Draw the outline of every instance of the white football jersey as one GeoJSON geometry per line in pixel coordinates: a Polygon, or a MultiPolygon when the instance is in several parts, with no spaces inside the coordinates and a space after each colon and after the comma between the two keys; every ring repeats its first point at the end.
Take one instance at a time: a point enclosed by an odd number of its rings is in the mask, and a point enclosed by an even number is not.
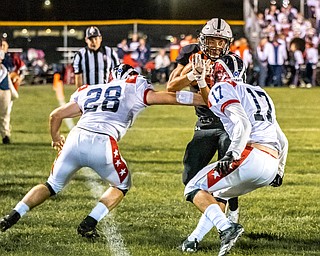
{"type": "Polygon", "coordinates": [[[232,139],[233,131],[235,126],[228,117],[224,114],[224,110],[229,104],[236,103],[240,103],[244,110],[251,124],[251,131],[248,143],[259,143],[279,150],[280,146],[277,136],[276,117],[274,103],[265,90],[258,86],[253,86],[239,82],[237,83],[220,82],[215,84],[212,88],[209,95],[209,104],[210,110],[214,112],[221,120],[230,138],[232,139]]]}
{"type": "Polygon", "coordinates": [[[146,107],[145,97],[148,90],[153,90],[153,87],[144,77],[135,75],[130,77],[126,80],[114,80],[107,84],[90,85],[90,86],[85,85],[81,87],[71,96],[71,100],[77,102],[83,114],[77,124],[77,127],[90,131],[98,133],[107,134],[119,141],[125,134],[127,130],[133,123],[138,113],[146,107]]]}

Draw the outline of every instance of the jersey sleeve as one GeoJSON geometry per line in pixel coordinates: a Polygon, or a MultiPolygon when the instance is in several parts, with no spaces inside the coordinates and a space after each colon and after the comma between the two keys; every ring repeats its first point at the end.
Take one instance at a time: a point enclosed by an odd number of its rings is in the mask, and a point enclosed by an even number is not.
{"type": "Polygon", "coordinates": [[[147,106],[146,100],[146,96],[147,94],[150,90],[154,90],[154,88],[150,82],[145,78],[141,76],[137,76],[136,85],[136,94],[140,103],[146,106],[147,106]]]}
{"type": "Polygon", "coordinates": [[[230,138],[231,142],[229,146],[228,151],[232,152],[235,159],[240,159],[242,153],[249,139],[251,131],[251,125],[249,120],[243,108],[240,103],[233,103],[235,104],[231,104],[227,105],[224,111],[225,114],[228,118],[233,124],[233,130],[231,135],[230,133],[230,138]]]}
{"type": "Polygon", "coordinates": [[[224,113],[225,108],[229,105],[233,103],[240,103],[239,95],[238,94],[234,88],[232,84],[225,82],[222,83],[218,83],[214,86],[212,88],[210,91],[208,99],[209,99],[209,107],[213,109],[211,110],[214,112],[219,112],[224,113]]]}
{"type": "Polygon", "coordinates": [[[209,106],[211,111],[218,116],[222,120],[226,120],[223,123],[229,135],[231,142],[228,151],[232,152],[236,160],[241,156],[241,153],[244,149],[249,137],[251,131],[250,124],[247,116],[240,103],[240,97],[237,92],[234,88],[235,85],[225,82],[221,82],[223,83],[218,83],[211,88],[209,95],[209,106]],[[234,127],[231,130],[227,127],[234,127]]]}
{"type": "Polygon", "coordinates": [[[79,97],[80,93],[88,87],[88,85],[84,85],[80,87],[70,96],[70,100],[68,101],[74,101],[78,103],[79,99],[79,97]]]}
{"type": "Polygon", "coordinates": [[[80,74],[82,73],[81,62],[81,54],[79,51],[75,54],[74,58],[73,63],[74,74],[80,74]]]}
{"type": "Polygon", "coordinates": [[[280,143],[281,149],[280,147],[279,154],[279,160],[278,173],[282,178],[284,175],[284,174],[286,162],[288,151],[288,141],[285,135],[281,129],[277,121],[276,120],[275,125],[276,125],[277,137],[280,143]]]}

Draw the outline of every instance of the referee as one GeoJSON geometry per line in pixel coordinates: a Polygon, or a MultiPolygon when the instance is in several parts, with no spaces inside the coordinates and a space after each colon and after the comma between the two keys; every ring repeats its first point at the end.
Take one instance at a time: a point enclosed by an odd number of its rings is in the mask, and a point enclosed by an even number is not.
{"type": "Polygon", "coordinates": [[[75,84],[77,88],[78,88],[85,84],[91,85],[104,83],[108,80],[110,71],[116,66],[120,64],[119,59],[117,54],[111,47],[105,46],[101,46],[102,38],[101,34],[98,28],[94,26],[91,26],[86,29],[86,34],[85,41],[87,46],[80,49],[74,56],[73,65],[75,77],[75,84]]]}

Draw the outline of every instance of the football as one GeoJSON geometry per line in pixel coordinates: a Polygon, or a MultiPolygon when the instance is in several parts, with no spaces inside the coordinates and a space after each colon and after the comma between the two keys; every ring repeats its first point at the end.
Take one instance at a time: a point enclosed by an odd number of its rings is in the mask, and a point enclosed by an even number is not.
{"type": "MultiPolygon", "coordinates": [[[[192,64],[190,61],[183,69],[181,73],[181,75],[184,75],[188,73],[192,70],[192,64]]],[[[198,84],[196,83],[198,82],[194,81],[190,83],[192,86],[196,86],[198,84]]]]}

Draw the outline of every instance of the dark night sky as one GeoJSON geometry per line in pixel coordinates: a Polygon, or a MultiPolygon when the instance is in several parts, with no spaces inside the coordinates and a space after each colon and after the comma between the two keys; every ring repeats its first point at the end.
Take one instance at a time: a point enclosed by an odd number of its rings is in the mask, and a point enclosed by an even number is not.
{"type": "Polygon", "coordinates": [[[116,1],[112,0],[89,0],[85,1],[73,0],[51,0],[53,7],[49,10],[44,8],[43,5],[44,0],[0,0],[0,20],[7,21],[51,21],[74,20],[98,20],[131,19],[211,19],[209,18],[220,16],[226,19],[239,20],[243,20],[242,0],[143,0],[120,0],[116,1]]]}
{"type": "MultiPolygon", "coordinates": [[[[36,48],[41,48],[46,52],[46,56],[53,59],[57,57],[56,54],[48,55],[53,53],[57,46],[64,46],[63,37],[55,37],[33,36],[32,38],[19,36],[14,38],[13,31],[14,29],[18,30],[22,27],[9,27],[1,26],[1,21],[79,21],[102,20],[143,19],[176,20],[208,20],[214,17],[219,17],[228,20],[244,20],[243,13],[243,0],[129,0],[50,0],[52,4],[52,9],[44,9],[44,0],[0,0],[0,34],[4,32],[8,33],[8,38],[11,47],[27,49],[31,47],[36,48]]],[[[160,47],[167,45],[166,35],[178,36],[182,34],[191,34],[195,35],[202,26],[180,26],[178,25],[154,26],[143,25],[139,24],[138,30],[148,35],[148,41],[151,46],[160,47]]],[[[100,26],[104,42],[108,45],[115,46],[122,38],[126,38],[132,29],[132,25],[120,26],[100,26]]],[[[83,38],[74,38],[68,37],[68,46],[74,47],[83,46],[84,42],[83,38]]],[[[235,38],[238,38],[243,35],[243,26],[234,26],[232,27],[235,38]]],[[[269,5],[269,0],[259,0],[259,10],[261,11],[269,5]]],[[[300,0],[290,0],[296,7],[300,0]]],[[[77,26],[77,30],[85,30],[86,26],[77,26]]],[[[35,30],[39,28],[31,28],[35,30]]]]}
{"type": "MultiPolygon", "coordinates": [[[[57,21],[88,20],[104,20],[127,19],[184,19],[188,20],[197,19],[210,19],[213,17],[220,17],[229,20],[243,20],[243,0],[85,0],[51,0],[52,9],[44,9],[44,0],[0,0],[0,20],[5,21],[57,21]]],[[[269,4],[269,0],[259,0],[259,9],[262,10],[269,4]]],[[[292,5],[298,7],[301,0],[291,0],[292,5]]],[[[281,0],[277,0],[278,4],[280,6],[281,0]]]]}

